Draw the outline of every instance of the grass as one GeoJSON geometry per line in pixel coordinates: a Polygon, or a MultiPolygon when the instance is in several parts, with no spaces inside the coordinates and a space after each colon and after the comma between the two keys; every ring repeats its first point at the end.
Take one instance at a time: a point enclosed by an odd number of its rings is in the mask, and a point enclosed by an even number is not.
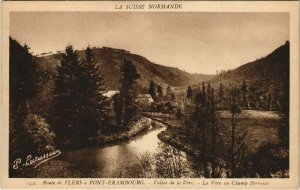
{"type": "MultiPolygon", "coordinates": [[[[237,136],[247,131],[247,134],[245,138],[245,142],[248,147],[249,153],[253,154],[258,150],[259,146],[266,143],[275,144],[279,143],[279,139],[278,130],[281,124],[281,116],[278,112],[272,111],[250,110],[243,110],[242,113],[238,114],[237,125],[236,130],[237,136]]],[[[201,142],[201,137],[195,142],[194,137],[192,133],[189,134],[188,138],[186,138],[186,132],[184,126],[178,122],[174,119],[169,119],[164,120],[172,126],[168,128],[164,135],[168,135],[173,139],[179,141],[178,144],[184,144],[190,147],[196,147],[195,143],[197,143],[201,142]]],[[[231,115],[230,111],[219,111],[220,121],[220,131],[222,138],[220,137],[219,143],[218,147],[222,153],[220,154],[225,154],[225,144],[230,145],[231,121],[231,115]]],[[[207,131],[208,136],[209,135],[210,131],[207,131]]]]}
{"type": "MultiPolygon", "coordinates": [[[[245,137],[245,141],[248,146],[250,152],[253,153],[257,150],[259,146],[265,143],[277,144],[279,141],[278,129],[281,124],[281,116],[278,112],[272,111],[250,110],[243,110],[241,114],[238,114],[238,122],[236,127],[238,132],[247,131],[247,136],[245,137]]],[[[231,115],[229,111],[221,111],[220,114],[221,120],[223,124],[222,128],[227,131],[231,131],[231,115]]]]}

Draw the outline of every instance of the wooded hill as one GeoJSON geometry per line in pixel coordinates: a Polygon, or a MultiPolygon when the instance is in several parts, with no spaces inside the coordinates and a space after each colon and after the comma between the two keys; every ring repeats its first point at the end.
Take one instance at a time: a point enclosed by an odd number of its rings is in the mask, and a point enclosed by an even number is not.
{"type": "Polygon", "coordinates": [[[289,81],[289,43],[288,41],[284,44],[265,57],[263,57],[252,62],[243,65],[235,69],[231,70],[224,71],[215,76],[210,80],[206,81],[214,87],[218,87],[221,82],[226,86],[230,84],[241,84],[244,80],[249,84],[258,86],[265,93],[272,93],[272,91],[278,91],[278,93],[284,93],[283,91],[288,89],[289,81]]]}
{"type": "MultiPolygon", "coordinates": [[[[107,90],[114,90],[118,89],[120,82],[121,72],[121,67],[123,63],[124,59],[131,61],[136,68],[140,76],[138,83],[140,87],[148,88],[151,80],[156,84],[154,85],[160,85],[165,88],[168,86],[176,87],[189,85],[194,84],[211,79],[214,75],[196,74],[192,74],[173,67],[169,67],[153,63],[144,57],[139,55],[133,54],[127,51],[111,48],[104,47],[102,48],[93,48],[93,53],[94,51],[96,61],[99,68],[105,79],[104,82],[107,90]]],[[[36,58],[39,66],[39,69],[50,76],[55,74],[55,69],[58,64],[59,66],[59,54],[54,54],[46,56],[36,58]]],[[[80,56],[84,57],[84,51],[78,51],[80,56]]]]}

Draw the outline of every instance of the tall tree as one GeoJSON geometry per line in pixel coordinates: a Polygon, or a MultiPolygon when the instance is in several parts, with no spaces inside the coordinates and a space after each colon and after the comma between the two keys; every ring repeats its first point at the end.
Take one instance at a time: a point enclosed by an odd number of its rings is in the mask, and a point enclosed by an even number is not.
{"type": "Polygon", "coordinates": [[[134,90],[134,85],[136,81],[136,80],[140,78],[139,74],[137,72],[136,68],[130,61],[126,60],[124,60],[123,66],[121,70],[123,72],[123,76],[121,94],[122,102],[123,104],[122,109],[122,117],[121,122],[122,120],[122,126],[125,127],[136,117],[137,113],[137,106],[135,101],[136,97],[136,94],[134,90]]]}
{"type": "Polygon", "coordinates": [[[172,91],[170,86],[168,86],[166,90],[165,100],[168,101],[170,101],[171,97],[171,95],[172,91]]]}
{"type": "Polygon", "coordinates": [[[116,115],[117,123],[118,127],[122,127],[123,107],[124,103],[123,105],[123,95],[122,95],[119,93],[115,94],[112,98],[113,102],[113,108],[116,115]]]}
{"type": "Polygon", "coordinates": [[[212,88],[211,99],[211,107],[209,115],[211,134],[211,154],[212,172],[212,176],[213,178],[217,177],[216,167],[217,167],[216,159],[217,159],[216,155],[217,139],[219,136],[219,125],[216,110],[217,112],[215,105],[216,104],[214,98],[214,88],[212,88]]]}
{"type": "Polygon", "coordinates": [[[202,106],[204,107],[206,104],[206,97],[205,84],[206,83],[202,82],[202,106]]]}
{"type": "Polygon", "coordinates": [[[230,157],[230,163],[231,173],[232,177],[235,177],[236,163],[236,154],[235,149],[237,136],[236,135],[237,118],[237,114],[241,112],[240,103],[240,92],[237,86],[237,85],[233,87],[232,87],[229,93],[229,96],[230,100],[229,100],[231,112],[232,117],[231,118],[232,121],[231,126],[231,138],[230,157]]]}
{"type": "Polygon", "coordinates": [[[208,104],[207,98],[209,97],[204,98],[205,94],[206,96],[204,82],[203,84],[202,93],[201,91],[197,91],[195,94],[194,102],[195,106],[195,108],[193,112],[193,121],[194,119],[196,125],[195,134],[195,143],[197,143],[198,139],[198,131],[200,131],[201,141],[201,151],[202,155],[201,155],[205,165],[205,176],[208,177],[207,166],[207,136],[206,132],[207,124],[209,116],[208,113],[209,113],[207,109],[208,104]]]}
{"type": "Polygon", "coordinates": [[[54,91],[55,99],[53,108],[55,132],[57,133],[60,142],[65,142],[70,145],[79,146],[88,142],[87,138],[95,137],[99,129],[103,128],[106,123],[109,119],[109,105],[107,99],[103,94],[105,91],[103,81],[104,79],[100,73],[99,69],[97,67],[94,55],[91,48],[87,46],[85,59],[80,59],[77,51],[74,51],[72,45],[66,47],[65,52],[61,54],[60,63],[62,64],[57,69],[57,76],[55,79],[55,86],[54,91]]]}
{"type": "Polygon", "coordinates": [[[104,83],[104,79],[100,72],[98,66],[97,68],[96,62],[93,51],[90,47],[87,47],[86,52],[86,59],[82,63],[82,73],[78,73],[82,76],[79,76],[78,88],[77,90],[79,94],[78,98],[82,109],[80,115],[82,115],[84,121],[82,122],[86,123],[86,126],[90,126],[86,130],[92,135],[96,133],[98,129],[103,128],[107,123],[109,119],[109,103],[107,99],[103,94],[105,92],[104,83]]]}
{"type": "Polygon", "coordinates": [[[150,81],[149,90],[149,94],[152,96],[153,100],[156,100],[156,92],[155,88],[154,83],[153,81],[150,81]]]}
{"type": "Polygon", "coordinates": [[[161,86],[159,85],[158,84],[157,91],[158,97],[159,99],[163,98],[163,90],[161,86]]]}
{"type": "Polygon", "coordinates": [[[204,116],[203,100],[203,92],[199,91],[195,93],[195,96],[194,101],[195,107],[193,113],[193,118],[196,124],[195,136],[194,140],[197,141],[198,139],[198,130],[200,129],[202,133],[202,143],[203,141],[203,129],[205,122],[206,118],[204,116]]]}
{"type": "Polygon", "coordinates": [[[210,83],[207,85],[207,95],[208,99],[210,99],[212,90],[210,83]]]}
{"type": "Polygon", "coordinates": [[[220,102],[224,99],[224,93],[225,95],[224,90],[224,88],[222,82],[221,82],[219,86],[217,97],[219,103],[220,102]]]}
{"type": "Polygon", "coordinates": [[[192,98],[193,94],[193,90],[192,90],[191,86],[188,86],[187,93],[187,98],[192,98]]]}
{"type": "Polygon", "coordinates": [[[248,86],[245,80],[244,80],[241,86],[242,94],[242,96],[243,100],[242,105],[246,107],[247,105],[247,98],[246,98],[248,90],[248,86]]]}
{"type": "MultiPolygon", "coordinates": [[[[80,119],[78,117],[78,113],[82,110],[80,103],[77,101],[80,100],[80,94],[77,89],[80,89],[81,84],[79,83],[79,79],[82,75],[82,68],[80,59],[77,51],[74,51],[72,46],[70,45],[66,47],[65,52],[61,54],[60,65],[57,69],[57,76],[54,81],[55,81],[54,96],[55,97],[53,106],[53,110],[54,120],[53,122],[54,130],[58,137],[60,142],[64,142],[63,145],[70,144],[70,141],[76,141],[76,137],[81,127],[80,119]]],[[[78,138],[78,141],[83,139],[82,138],[78,138]]]]}
{"type": "Polygon", "coordinates": [[[256,109],[258,108],[257,103],[258,105],[258,90],[259,92],[258,84],[257,82],[253,82],[249,84],[249,98],[251,102],[253,107],[256,109]]]}
{"type": "Polygon", "coordinates": [[[10,109],[10,122],[15,123],[13,122],[18,122],[17,120],[25,116],[29,111],[30,107],[29,100],[36,95],[39,89],[40,81],[40,76],[37,70],[37,65],[31,53],[29,52],[30,48],[26,44],[22,47],[15,39],[9,38],[9,79],[10,109]]]}

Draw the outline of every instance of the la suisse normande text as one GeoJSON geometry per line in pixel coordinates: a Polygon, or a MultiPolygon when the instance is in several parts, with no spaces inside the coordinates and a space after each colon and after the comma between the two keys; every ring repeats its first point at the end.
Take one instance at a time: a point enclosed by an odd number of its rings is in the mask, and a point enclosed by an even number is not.
{"type": "Polygon", "coordinates": [[[124,10],[143,10],[160,9],[166,10],[173,9],[181,9],[183,8],[183,4],[177,3],[168,3],[164,4],[160,3],[156,3],[152,4],[117,4],[115,5],[115,9],[124,10]]]}

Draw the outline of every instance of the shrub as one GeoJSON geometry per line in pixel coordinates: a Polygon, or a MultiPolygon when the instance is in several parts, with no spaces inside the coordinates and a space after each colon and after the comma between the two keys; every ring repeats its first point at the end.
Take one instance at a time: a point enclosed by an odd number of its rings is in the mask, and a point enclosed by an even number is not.
{"type": "Polygon", "coordinates": [[[50,127],[46,120],[40,116],[35,114],[29,113],[24,119],[21,125],[16,127],[15,133],[10,135],[11,141],[11,146],[12,156],[14,157],[16,156],[21,157],[25,156],[29,154],[37,154],[35,155],[46,153],[54,150],[55,147],[54,142],[55,135],[51,130],[50,132],[50,127]]]}

